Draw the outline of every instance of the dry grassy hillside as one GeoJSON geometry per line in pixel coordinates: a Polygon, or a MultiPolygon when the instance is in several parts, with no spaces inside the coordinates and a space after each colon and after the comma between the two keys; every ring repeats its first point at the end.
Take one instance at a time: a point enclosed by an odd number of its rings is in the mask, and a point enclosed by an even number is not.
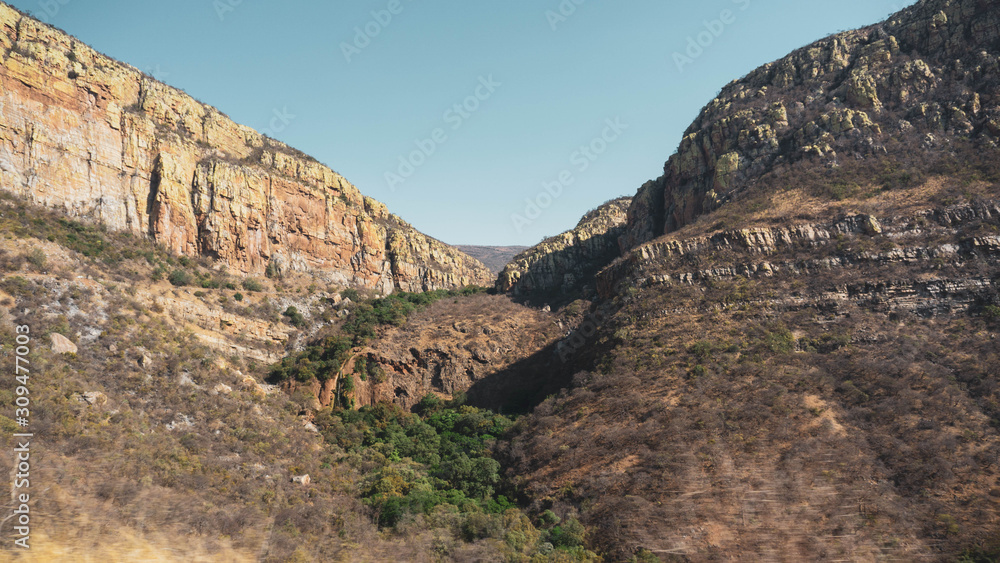
{"type": "Polygon", "coordinates": [[[506,451],[511,474],[520,476],[537,509],[580,510],[582,522],[593,526],[595,546],[613,561],[637,557],[698,561],[734,558],[781,561],[894,559],[954,561],[964,554],[979,562],[1000,556],[998,459],[1000,315],[1000,177],[990,165],[963,176],[933,176],[898,185],[867,181],[845,195],[830,192],[842,184],[818,169],[801,184],[766,196],[772,205],[743,216],[725,208],[634,250],[600,274],[608,319],[575,363],[574,387],[546,401],[519,423],[506,451]]]}
{"type": "MultiPolygon", "coordinates": [[[[426,475],[428,470],[373,446],[338,442],[327,412],[318,417],[310,409],[310,394],[288,395],[266,381],[273,362],[313,342],[317,333],[342,325],[363,306],[344,302],[337,288],[316,287],[311,277],[256,279],[229,275],[217,263],[180,258],[145,240],[92,228],[6,195],[0,198],[0,338],[4,363],[12,369],[16,325],[30,325],[32,466],[31,471],[31,551],[22,551],[6,541],[0,550],[0,559],[19,561],[418,561],[491,559],[553,561],[570,555],[592,561],[577,535],[558,535],[558,525],[531,520],[506,500],[488,503],[474,496],[445,498],[434,511],[417,510],[387,526],[379,517],[382,497],[372,501],[368,481],[377,467],[426,475]],[[56,334],[69,339],[70,349],[56,349],[56,334]],[[292,476],[310,475],[309,484],[293,483],[292,476]]],[[[12,376],[0,386],[2,446],[11,452],[18,427],[14,419],[15,383],[12,376]]],[[[473,430],[479,455],[489,456],[490,430],[473,430]]],[[[441,405],[441,418],[459,412],[478,421],[475,408],[441,405]]],[[[12,473],[13,456],[3,456],[0,472],[12,473]]],[[[13,534],[9,520],[3,522],[4,535],[13,534]]],[[[342,291],[363,303],[364,296],[342,291]]]]}

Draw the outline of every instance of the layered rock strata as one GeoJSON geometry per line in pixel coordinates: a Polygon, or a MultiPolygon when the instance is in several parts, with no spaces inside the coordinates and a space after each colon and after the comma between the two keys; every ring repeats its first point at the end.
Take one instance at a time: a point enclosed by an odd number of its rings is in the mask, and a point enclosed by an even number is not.
{"type": "Polygon", "coordinates": [[[230,120],[225,114],[128,66],[98,53],[72,37],[0,3],[0,187],[40,204],[65,210],[70,216],[98,221],[109,229],[148,235],[179,254],[211,256],[242,272],[260,274],[268,267],[311,273],[329,282],[373,289],[385,293],[398,289],[414,291],[491,284],[494,277],[479,262],[445,244],[421,234],[328,167],[286,145],[230,120]]]}

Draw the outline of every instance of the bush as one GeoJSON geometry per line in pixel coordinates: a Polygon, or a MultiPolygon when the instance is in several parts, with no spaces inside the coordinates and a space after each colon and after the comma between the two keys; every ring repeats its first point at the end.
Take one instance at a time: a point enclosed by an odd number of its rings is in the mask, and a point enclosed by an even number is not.
{"type": "Polygon", "coordinates": [[[242,302],[244,299],[244,294],[238,292],[234,294],[233,298],[238,302],[242,302]]]}
{"type": "Polygon", "coordinates": [[[265,276],[270,279],[279,279],[283,276],[281,270],[276,261],[272,260],[268,263],[265,272],[265,276]]]}
{"type": "Polygon", "coordinates": [[[557,548],[574,548],[583,545],[586,530],[576,518],[570,517],[563,523],[552,528],[548,533],[549,541],[557,548]]]}
{"type": "Polygon", "coordinates": [[[26,257],[27,261],[37,269],[42,270],[46,268],[47,258],[45,252],[38,248],[33,248],[26,257]]]}
{"type": "Polygon", "coordinates": [[[993,321],[1000,321],[1000,306],[992,305],[987,305],[984,309],[983,316],[987,319],[993,321]]]}
{"type": "Polygon", "coordinates": [[[242,281],[242,286],[244,290],[255,292],[261,292],[264,288],[262,283],[258,280],[249,276],[242,281]]]}
{"type": "Polygon", "coordinates": [[[300,328],[306,326],[307,322],[303,315],[293,306],[289,306],[282,315],[289,318],[289,323],[294,326],[300,328]]]}
{"type": "Polygon", "coordinates": [[[177,269],[170,273],[168,280],[173,286],[186,286],[191,284],[192,280],[191,274],[185,270],[177,269]]]}

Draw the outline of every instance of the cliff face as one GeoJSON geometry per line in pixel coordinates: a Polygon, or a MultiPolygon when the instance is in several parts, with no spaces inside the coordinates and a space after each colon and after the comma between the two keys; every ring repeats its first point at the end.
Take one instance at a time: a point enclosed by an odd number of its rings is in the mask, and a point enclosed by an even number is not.
{"type": "Polygon", "coordinates": [[[542,295],[558,292],[565,296],[582,289],[599,266],[614,258],[618,250],[618,239],[623,233],[626,215],[631,199],[620,198],[608,202],[587,214],[574,229],[548,239],[516,256],[501,272],[497,282],[498,291],[521,295],[535,294],[542,295]]]}
{"type": "Polygon", "coordinates": [[[975,138],[993,147],[1000,132],[1000,94],[998,76],[1000,4],[989,0],[924,0],[878,25],[835,35],[798,50],[729,84],[708,104],[686,132],[676,154],[667,161],[662,176],[641,188],[629,213],[627,234],[621,240],[623,251],[691,223],[697,217],[725,205],[762,180],[790,171],[793,164],[803,162],[835,168],[856,160],[879,158],[905,163],[920,159],[927,153],[944,152],[953,140],[975,138]]]}
{"type": "Polygon", "coordinates": [[[364,196],[340,175],[298,151],[232,121],[222,113],[123,64],[102,55],[69,36],[0,3],[0,187],[47,206],[64,209],[71,216],[92,219],[112,229],[147,234],[179,254],[212,256],[245,273],[260,273],[272,262],[281,269],[308,272],[333,283],[372,288],[382,292],[437,289],[492,283],[492,276],[479,262],[446,245],[417,232],[377,202],[364,196]]]}

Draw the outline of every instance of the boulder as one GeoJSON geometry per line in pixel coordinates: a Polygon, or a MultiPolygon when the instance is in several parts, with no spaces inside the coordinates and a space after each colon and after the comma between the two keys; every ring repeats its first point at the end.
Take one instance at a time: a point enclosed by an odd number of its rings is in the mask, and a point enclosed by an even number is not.
{"type": "Polygon", "coordinates": [[[52,351],[58,354],[75,354],[79,351],[77,345],[61,334],[55,333],[51,333],[50,336],[52,351]]]}

